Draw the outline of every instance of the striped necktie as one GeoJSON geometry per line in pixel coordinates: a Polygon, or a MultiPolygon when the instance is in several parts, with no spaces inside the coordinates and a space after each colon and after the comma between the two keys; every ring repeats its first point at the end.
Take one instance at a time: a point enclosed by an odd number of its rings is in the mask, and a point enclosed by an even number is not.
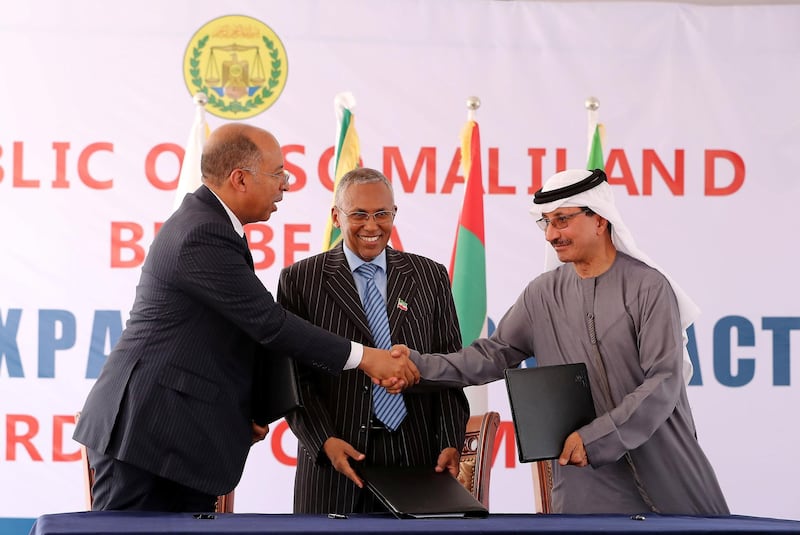
{"type": "MultiPolygon", "coordinates": [[[[366,294],[363,305],[376,348],[385,349],[391,349],[390,330],[387,311],[384,300],[375,283],[374,278],[379,266],[369,263],[364,263],[355,270],[366,279],[366,294]]],[[[374,384],[372,393],[373,401],[373,411],[375,415],[389,430],[394,431],[399,427],[407,412],[402,394],[390,394],[382,387],[374,384]]]]}

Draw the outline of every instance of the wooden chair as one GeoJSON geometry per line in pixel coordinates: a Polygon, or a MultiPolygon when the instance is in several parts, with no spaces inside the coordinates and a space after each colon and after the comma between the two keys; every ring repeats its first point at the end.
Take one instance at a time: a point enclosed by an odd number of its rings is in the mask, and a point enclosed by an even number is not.
{"type": "MultiPolygon", "coordinates": [[[[90,467],[87,454],[87,449],[83,444],[79,444],[80,448],[82,473],[83,477],[83,483],[85,499],[86,510],[91,512],[92,508],[93,499],[92,492],[92,488],[94,480],[94,470],[90,467]]],[[[75,423],[77,424],[80,416],[80,412],[75,413],[75,423]]]]}
{"type": "Polygon", "coordinates": [[[458,480],[479,501],[488,509],[489,505],[489,489],[492,457],[496,435],[500,421],[499,413],[492,410],[481,415],[472,416],[468,419],[464,444],[461,455],[458,480]]]}
{"type": "Polygon", "coordinates": [[[537,513],[549,514],[552,512],[551,503],[551,495],[553,483],[552,468],[552,460],[534,462],[531,466],[534,489],[535,509],[537,513]]]}
{"type": "Polygon", "coordinates": [[[215,512],[220,513],[234,513],[234,503],[235,489],[224,495],[218,496],[216,504],[215,512]]]}
{"type": "MultiPolygon", "coordinates": [[[[94,481],[94,471],[89,465],[86,447],[80,443],[81,462],[83,477],[86,509],[91,512],[93,503],[92,488],[94,481]]],[[[234,513],[234,496],[235,490],[233,490],[225,495],[219,496],[216,503],[215,512],[220,513],[234,513]]],[[[76,424],[80,416],[80,411],[74,416],[76,424]]]]}

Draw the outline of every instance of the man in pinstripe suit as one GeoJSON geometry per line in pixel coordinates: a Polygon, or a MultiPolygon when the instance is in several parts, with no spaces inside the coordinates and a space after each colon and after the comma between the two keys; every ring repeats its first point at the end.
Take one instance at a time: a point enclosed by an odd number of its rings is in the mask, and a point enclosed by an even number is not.
{"type": "MultiPolygon", "coordinates": [[[[381,289],[386,305],[392,343],[404,343],[423,352],[447,352],[461,349],[461,337],[447,273],[444,266],[426,258],[387,248],[396,211],[392,187],[386,177],[376,170],[359,168],[344,175],[337,186],[332,213],[333,223],[342,230],[343,241],[329,251],[296,263],[282,271],[277,294],[278,301],[288,310],[342,336],[371,345],[376,345],[363,305],[366,289],[359,267],[366,262],[377,264],[376,285],[381,289]]],[[[357,370],[346,371],[336,378],[301,365],[302,375],[301,386],[304,406],[286,417],[298,440],[298,463],[295,482],[294,513],[334,513],[367,512],[384,510],[364,487],[355,469],[354,462],[388,465],[425,465],[457,475],[459,457],[469,413],[466,397],[461,389],[443,389],[422,394],[409,389],[403,394],[407,414],[395,431],[375,417],[370,378],[357,370]]]]}
{"type": "Polygon", "coordinates": [[[267,430],[250,426],[254,359],[283,354],[330,375],[355,366],[382,380],[400,376],[410,383],[419,378],[403,365],[394,366],[387,352],[366,347],[330,333],[286,311],[276,303],[253,271],[253,263],[244,234],[243,224],[269,219],[289,185],[280,145],[269,132],[245,124],[231,123],[214,130],[203,151],[201,166],[204,185],[186,196],[178,210],[163,224],[147,255],[126,329],[107,360],[86,401],[74,434],[75,440],[87,446],[90,464],[95,470],[93,510],[212,511],[216,496],[228,493],[239,482],[252,439],[262,439],[267,430]]]}

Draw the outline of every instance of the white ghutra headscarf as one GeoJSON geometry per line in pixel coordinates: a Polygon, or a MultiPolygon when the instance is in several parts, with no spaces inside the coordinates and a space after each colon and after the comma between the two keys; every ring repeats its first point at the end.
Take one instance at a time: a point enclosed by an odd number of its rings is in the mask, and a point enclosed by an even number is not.
{"type": "MultiPolygon", "coordinates": [[[[696,319],[700,313],[699,307],[664,270],[636,246],[635,240],[624,223],[615,205],[613,194],[604,171],[597,169],[593,171],[578,169],[561,171],[549,178],[540,190],[535,193],[534,205],[530,212],[537,219],[542,217],[542,213],[552,212],[561,207],[587,207],[610,222],[612,231],[611,236],[615,248],[641,261],[662,273],[670,284],[677,299],[684,342],[684,362],[683,369],[684,379],[688,383],[692,376],[693,369],[686,347],[688,339],[686,330],[696,319]]],[[[545,272],[554,269],[561,264],[552,246],[548,242],[545,254],[545,272]]]]}

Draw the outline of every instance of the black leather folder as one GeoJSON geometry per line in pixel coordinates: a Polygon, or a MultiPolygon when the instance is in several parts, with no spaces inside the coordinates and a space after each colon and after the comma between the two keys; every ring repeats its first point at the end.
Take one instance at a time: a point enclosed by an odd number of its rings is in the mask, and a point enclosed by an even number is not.
{"type": "Polygon", "coordinates": [[[447,472],[439,473],[432,467],[420,467],[378,466],[367,465],[359,467],[359,472],[363,479],[367,488],[398,518],[480,518],[488,516],[488,510],[463,486],[447,472]]]}
{"type": "Polygon", "coordinates": [[[256,355],[253,379],[253,395],[252,418],[259,425],[263,426],[273,422],[285,416],[297,408],[302,407],[302,400],[295,361],[287,357],[271,355],[264,351],[256,355]]]}
{"type": "Polygon", "coordinates": [[[526,368],[508,369],[504,372],[516,438],[520,463],[559,458],[568,435],[595,419],[595,413],[586,365],[582,363],[526,368]]]}

